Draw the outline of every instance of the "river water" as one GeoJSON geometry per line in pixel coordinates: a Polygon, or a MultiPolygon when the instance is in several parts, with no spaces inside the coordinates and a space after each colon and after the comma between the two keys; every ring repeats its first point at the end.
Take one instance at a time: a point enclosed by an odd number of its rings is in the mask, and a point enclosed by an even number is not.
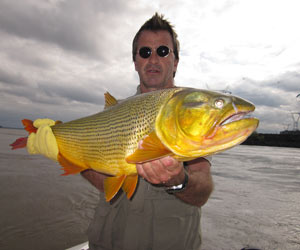
{"type": "Polygon", "coordinates": [[[207,250],[222,249],[240,249],[246,246],[256,247],[261,249],[280,250],[300,250],[300,149],[292,148],[267,147],[255,146],[246,146],[242,145],[219,154],[213,157],[212,168],[215,187],[214,193],[203,209],[203,218],[202,225],[204,238],[203,249],[207,250]]]}
{"type": "MultiPolygon", "coordinates": [[[[262,249],[296,250],[300,249],[300,149],[290,148],[247,146],[242,145],[214,156],[212,162],[212,169],[215,186],[213,194],[208,202],[203,208],[202,222],[203,242],[203,250],[225,250],[240,249],[247,246],[256,247],[262,249]]],[[[87,240],[85,233],[89,223],[93,215],[93,211],[98,199],[97,191],[78,175],[74,176],[59,176],[62,172],[57,164],[41,156],[28,155],[25,149],[11,151],[7,146],[17,138],[27,134],[22,130],[6,129],[1,128],[0,136],[0,249],[26,250],[31,249],[43,250],[64,249],[83,242],[87,240]]]]}

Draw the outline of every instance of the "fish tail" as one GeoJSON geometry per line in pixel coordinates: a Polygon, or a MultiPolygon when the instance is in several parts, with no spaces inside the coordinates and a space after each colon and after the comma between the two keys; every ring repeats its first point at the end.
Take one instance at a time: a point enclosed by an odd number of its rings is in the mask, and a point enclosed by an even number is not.
{"type": "Polygon", "coordinates": [[[37,129],[35,126],[34,128],[33,121],[28,119],[23,119],[22,122],[24,126],[24,128],[29,134],[34,133],[38,132],[37,131],[37,129]]]}
{"type": "Polygon", "coordinates": [[[33,122],[33,121],[27,119],[23,119],[22,122],[26,131],[30,134],[27,138],[20,138],[10,145],[14,149],[20,148],[27,147],[28,153],[31,154],[41,154],[57,162],[57,158],[59,151],[57,143],[55,136],[52,131],[51,126],[52,126],[58,123],[50,119],[38,119],[33,122]]]}
{"type": "Polygon", "coordinates": [[[27,137],[20,137],[22,138],[18,138],[14,143],[10,144],[12,150],[13,150],[26,147],[27,143],[27,137]]]}
{"type": "MultiPolygon", "coordinates": [[[[14,142],[11,144],[10,145],[12,150],[23,148],[27,146],[27,141],[28,137],[23,137],[19,138],[14,142]]],[[[28,119],[23,119],[22,121],[24,128],[29,134],[38,132],[37,131],[37,128],[33,126],[33,121],[28,119]]]]}

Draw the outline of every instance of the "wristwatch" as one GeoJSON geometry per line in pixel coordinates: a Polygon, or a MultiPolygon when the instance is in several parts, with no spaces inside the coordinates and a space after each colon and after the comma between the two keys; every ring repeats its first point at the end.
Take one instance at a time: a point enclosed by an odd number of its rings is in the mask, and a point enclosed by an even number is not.
{"type": "Polygon", "coordinates": [[[185,179],[184,177],[184,182],[181,184],[169,187],[168,187],[165,189],[168,194],[172,194],[177,193],[183,191],[186,187],[188,183],[188,179],[189,179],[187,171],[184,168],[185,179]]]}

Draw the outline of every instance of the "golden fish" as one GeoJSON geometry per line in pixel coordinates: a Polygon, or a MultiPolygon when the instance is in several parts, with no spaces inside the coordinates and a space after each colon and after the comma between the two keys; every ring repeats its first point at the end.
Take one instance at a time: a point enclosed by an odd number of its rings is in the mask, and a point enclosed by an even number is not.
{"type": "MultiPolygon", "coordinates": [[[[104,187],[107,201],[111,200],[121,188],[126,192],[128,199],[132,196],[136,188],[138,178],[135,164],[160,158],[169,155],[174,157],[181,161],[185,161],[213,154],[225,150],[243,142],[258,126],[258,119],[243,116],[255,110],[254,105],[238,97],[211,91],[188,88],[172,88],[151,92],[131,97],[119,103],[110,94],[106,93],[106,109],[94,115],[65,123],[53,122],[48,125],[37,125],[28,120],[23,120],[26,129],[31,133],[28,140],[34,149],[30,149],[29,153],[40,153],[59,162],[63,167],[65,171],[64,175],[78,173],[87,169],[92,169],[111,176],[106,178],[104,182],[104,187]],[[36,137],[30,140],[32,133],[36,137]]],[[[20,142],[12,145],[13,149],[23,147],[26,143],[20,142]]]]}

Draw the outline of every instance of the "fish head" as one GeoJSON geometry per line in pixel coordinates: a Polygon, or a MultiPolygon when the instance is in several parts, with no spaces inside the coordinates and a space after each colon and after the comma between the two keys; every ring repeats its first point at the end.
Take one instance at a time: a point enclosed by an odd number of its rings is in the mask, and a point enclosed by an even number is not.
{"type": "Polygon", "coordinates": [[[162,107],[156,120],[155,130],[158,136],[164,145],[177,155],[187,157],[199,157],[216,153],[232,147],[243,142],[258,126],[258,119],[246,116],[255,110],[255,106],[251,103],[239,97],[218,92],[205,90],[189,89],[184,89],[175,93],[162,107]]]}

